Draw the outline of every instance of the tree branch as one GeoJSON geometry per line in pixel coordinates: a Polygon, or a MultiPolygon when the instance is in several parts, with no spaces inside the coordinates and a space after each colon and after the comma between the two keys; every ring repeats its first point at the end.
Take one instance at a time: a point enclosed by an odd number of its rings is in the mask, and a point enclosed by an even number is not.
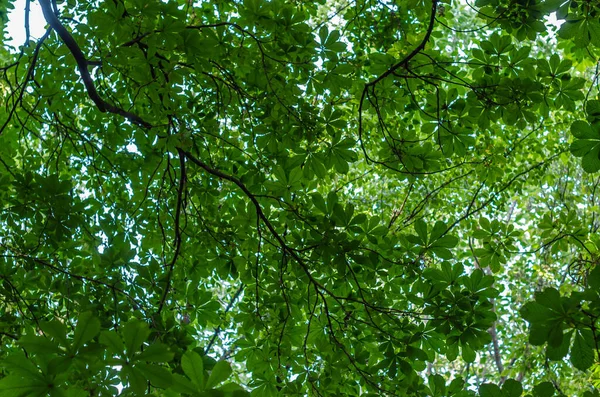
{"type": "Polygon", "coordinates": [[[178,149],[180,164],[180,174],[179,186],[177,194],[177,198],[175,220],[175,237],[174,241],[175,251],[173,257],[168,265],[166,285],[158,307],[157,314],[160,314],[164,307],[170,288],[175,264],[181,252],[182,232],[180,227],[181,211],[183,204],[183,195],[187,178],[186,173],[185,153],[180,149],[178,149]]]}
{"type": "Polygon", "coordinates": [[[119,115],[127,119],[135,124],[145,128],[152,128],[151,124],[145,121],[139,116],[111,104],[102,99],[98,93],[95,86],[94,81],[89,72],[88,67],[90,64],[77,43],[73,37],[59,20],[54,11],[50,0],[39,0],[45,19],[52,29],[56,31],[60,38],[67,47],[76,61],[78,70],[83,82],[89,97],[100,111],[104,113],[111,113],[119,115]]]}
{"type": "Polygon", "coordinates": [[[362,136],[363,126],[362,117],[364,102],[368,95],[369,89],[374,88],[377,83],[394,73],[398,69],[407,65],[409,61],[422,51],[429,40],[434,27],[436,13],[438,0],[432,0],[432,8],[429,23],[425,35],[419,44],[408,55],[398,62],[390,67],[387,71],[383,73],[373,80],[365,84],[359,103],[359,108],[358,112],[359,114],[358,127],[359,141],[361,142],[361,146],[367,162],[372,161],[369,157],[363,143],[362,136]]]}

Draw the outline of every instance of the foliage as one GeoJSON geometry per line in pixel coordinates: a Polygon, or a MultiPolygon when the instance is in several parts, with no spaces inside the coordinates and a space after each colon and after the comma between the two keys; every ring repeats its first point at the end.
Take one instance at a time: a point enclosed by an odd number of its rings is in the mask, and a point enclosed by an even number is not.
{"type": "MultiPolygon", "coordinates": [[[[454,0],[330,1],[37,0],[24,6],[41,6],[48,28],[41,38],[30,37],[15,51],[2,53],[0,132],[0,366],[1,396],[155,395],[160,396],[335,396],[599,396],[600,243],[598,194],[600,162],[600,102],[598,84],[600,41],[599,5],[583,0],[477,0],[473,4],[454,0]]],[[[14,3],[0,4],[0,21],[14,3]]]]}

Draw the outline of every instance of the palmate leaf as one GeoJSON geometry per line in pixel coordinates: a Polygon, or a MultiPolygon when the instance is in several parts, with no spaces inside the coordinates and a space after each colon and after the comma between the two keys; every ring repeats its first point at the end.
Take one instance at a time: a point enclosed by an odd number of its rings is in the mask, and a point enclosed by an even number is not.
{"type": "Polygon", "coordinates": [[[577,157],[582,157],[582,166],[585,171],[589,173],[593,173],[600,170],[600,123],[594,123],[591,125],[584,121],[575,121],[571,127],[571,132],[576,139],[570,146],[570,150],[573,155],[577,157]]]}
{"type": "Polygon", "coordinates": [[[561,38],[572,39],[575,44],[580,47],[585,47],[591,43],[597,46],[600,46],[600,25],[596,19],[590,18],[584,18],[570,19],[563,23],[558,33],[561,38]]]}

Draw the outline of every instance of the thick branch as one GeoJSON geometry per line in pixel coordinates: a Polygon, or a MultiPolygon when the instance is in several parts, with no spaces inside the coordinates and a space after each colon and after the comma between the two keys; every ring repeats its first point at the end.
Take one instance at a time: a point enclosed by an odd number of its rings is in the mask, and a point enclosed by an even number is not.
{"type": "Polygon", "coordinates": [[[47,22],[57,33],[62,41],[66,45],[76,61],[79,72],[89,97],[100,111],[104,113],[108,112],[119,115],[140,126],[147,128],[152,128],[151,124],[145,121],[137,115],[115,106],[103,100],[98,93],[95,87],[93,79],[90,74],[88,69],[89,63],[78,44],[73,37],[59,20],[54,11],[50,0],[39,0],[45,18],[47,22]]]}

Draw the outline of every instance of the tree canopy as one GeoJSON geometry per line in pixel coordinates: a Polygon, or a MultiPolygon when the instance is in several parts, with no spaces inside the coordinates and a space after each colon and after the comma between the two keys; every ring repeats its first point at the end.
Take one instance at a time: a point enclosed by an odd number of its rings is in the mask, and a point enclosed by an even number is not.
{"type": "Polygon", "coordinates": [[[25,42],[0,51],[0,315],[0,395],[5,396],[418,396],[495,397],[600,396],[600,176],[600,3],[587,0],[34,0],[1,0],[0,16],[5,44],[7,12],[15,6],[25,7],[25,42]],[[30,7],[42,8],[47,30],[40,38],[30,34],[30,7]]]}

